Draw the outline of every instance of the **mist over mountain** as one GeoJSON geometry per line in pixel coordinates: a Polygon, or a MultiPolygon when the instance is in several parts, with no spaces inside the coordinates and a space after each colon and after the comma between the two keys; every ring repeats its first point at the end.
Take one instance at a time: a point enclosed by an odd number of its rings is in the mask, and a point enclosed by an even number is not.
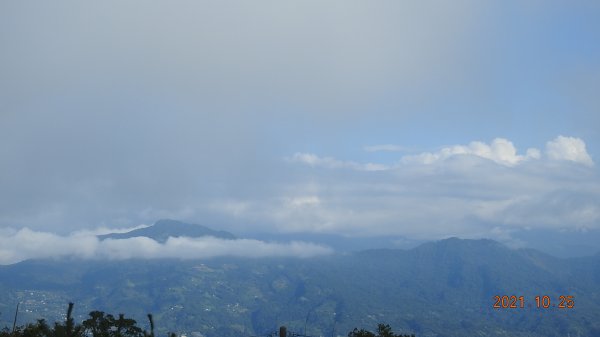
{"type": "Polygon", "coordinates": [[[340,252],[348,252],[376,248],[413,248],[424,242],[421,240],[412,240],[399,236],[352,237],[345,236],[338,234],[314,233],[288,233],[256,232],[244,233],[244,235],[238,236],[223,230],[215,230],[206,226],[187,223],[181,221],[168,219],[162,219],[157,221],[152,225],[147,227],[135,229],[121,233],[112,233],[97,235],[98,239],[103,240],[109,239],[118,240],[142,237],[149,238],[160,243],[165,243],[169,237],[177,238],[182,237],[192,238],[211,237],[223,239],[233,240],[237,238],[242,239],[253,239],[268,242],[285,242],[298,241],[314,243],[330,247],[340,252]]]}
{"type": "Polygon", "coordinates": [[[306,257],[333,253],[333,249],[324,245],[301,241],[268,241],[249,238],[238,238],[229,232],[213,230],[207,227],[170,220],[162,220],[151,226],[127,230],[101,235],[94,231],[75,232],[65,236],[47,232],[35,231],[25,228],[0,232],[0,264],[12,264],[30,259],[49,258],[61,259],[68,258],[91,260],[119,260],[139,258],[144,259],[159,259],[163,258],[194,259],[222,256],[263,257],[285,256],[306,257]]]}
{"type": "Polygon", "coordinates": [[[21,301],[20,324],[39,318],[56,319],[62,315],[67,301],[76,302],[75,314],[83,319],[91,309],[114,313],[123,312],[143,323],[146,312],[153,312],[160,334],[170,331],[193,336],[247,336],[265,334],[284,324],[292,331],[315,336],[344,336],[355,327],[370,327],[379,322],[389,323],[398,331],[415,333],[419,336],[592,336],[600,330],[597,320],[600,309],[600,256],[562,259],[531,249],[514,250],[492,240],[465,240],[452,238],[424,244],[410,250],[380,249],[299,259],[286,257],[219,257],[199,259],[133,259],[117,261],[90,261],[75,259],[49,260],[31,260],[7,266],[0,266],[0,318],[3,325],[11,324],[9,312],[21,301]],[[524,308],[493,308],[496,296],[524,296],[524,308]],[[574,296],[574,308],[559,309],[560,296],[574,296]],[[538,308],[534,296],[548,296],[552,303],[548,308],[538,308]]]}
{"type": "Polygon", "coordinates": [[[413,248],[425,242],[424,240],[409,239],[401,236],[390,236],[354,237],[337,234],[315,233],[266,233],[247,233],[244,237],[253,238],[259,240],[279,242],[301,241],[314,243],[330,247],[337,252],[353,252],[370,249],[393,249],[397,248],[404,249],[408,249],[413,248]]]}
{"type": "Polygon", "coordinates": [[[180,221],[167,219],[163,219],[156,222],[151,226],[137,229],[123,233],[112,233],[98,236],[99,240],[112,239],[125,239],[137,237],[146,237],[154,240],[160,243],[165,243],[169,237],[189,237],[193,238],[198,237],[211,236],[217,238],[234,240],[236,237],[232,234],[225,231],[217,231],[207,227],[200,225],[185,223],[180,221]]]}

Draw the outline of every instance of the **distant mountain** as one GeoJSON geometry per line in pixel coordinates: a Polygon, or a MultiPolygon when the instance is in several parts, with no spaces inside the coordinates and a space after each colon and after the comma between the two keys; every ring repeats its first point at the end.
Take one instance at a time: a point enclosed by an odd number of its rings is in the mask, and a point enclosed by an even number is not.
{"type": "Polygon", "coordinates": [[[464,240],[453,238],[424,244],[410,250],[382,249],[302,259],[286,258],[241,258],[225,257],[197,260],[128,260],[124,261],[44,260],[28,261],[0,268],[0,327],[12,324],[11,315],[17,302],[21,303],[20,323],[31,322],[38,318],[59,319],[64,313],[68,301],[75,301],[75,317],[80,321],[92,310],[101,310],[112,314],[123,313],[143,323],[148,312],[154,313],[158,336],[172,331],[190,336],[220,337],[265,335],[283,324],[291,331],[312,336],[344,336],[355,327],[372,329],[380,322],[389,323],[397,332],[414,333],[419,337],[500,336],[540,337],[565,336],[600,336],[600,255],[578,258],[561,259],[533,250],[514,250],[492,240],[464,240]],[[524,306],[515,308],[494,308],[495,296],[524,296],[524,306]],[[562,296],[574,296],[574,308],[559,308],[562,296]],[[549,296],[549,308],[538,308],[535,296],[549,296]]]}
{"type": "Polygon", "coordinates": [[[147,237],[156,240],[157,242],[164,243],[170,237],[197,237],[210,236],[223,239],[235,239],[236,237],[231,233],[224,231],[217,231],[201,225],[190,224],[174,220],[164,219],[157,221],[154,225],[147,227],[134,230],[124,233],[112,233],[98,236],[99,240],[112,239],[126,239],[136,237],[147,237]]]}

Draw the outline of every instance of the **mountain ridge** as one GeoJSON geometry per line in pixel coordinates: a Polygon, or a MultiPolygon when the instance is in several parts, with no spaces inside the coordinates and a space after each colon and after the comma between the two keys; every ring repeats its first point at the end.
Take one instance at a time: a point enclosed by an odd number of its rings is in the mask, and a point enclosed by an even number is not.
{"type": "Polygon", "coordinates": [[[75,301],[79,316],[93,310],[121,312],[142,320],[151,311],[164,331],[178,331],[188,335],[221,336],[260,335],[284,323],[292,331],[302,331],[306,325],[308,335],[330,335],[333,328],[342,336],[355,327],[371,327],[376,321],[389,323],[400,331],[414,333],[421,337],[478,335],[483,336],[563,336],[568,334],[594,336],[593,331],[600,327],[594,323],[600,312],[600,257],[562,259],[525,250],[512,249],[491,240],[446,239],[408,250],[394,249],[374,250],[301,259],[280,257],[260,258],[238,257],[220,257],[190,260],[167,259],[145,260],[31,260],[0,268],[0,312],[9,312],[18,302],[29,303],[23,319],[32,321],[41,317],[51,320],[62,315],[66,301],[75,301]],[[576,307],[573,311],[535,308],[534,296],[549,295],[554,303],[558,303],[559,296],[574,296],[576,307]],[[493,309],[494,296],[525,296],[528,307],[516,309],[493,309]],[[56,316],[48,316],[48,312],[56,312],[56,316]]]}
{"type": "Polygon", "coordinates": [[[126,239],[136,237],[148,237],[160,243],[165,243],[169,237],[198,237],[211,236],[217,238],[231,240],[236,239],[236,236],[229,232],[225,231],[217,231],[205,226],[194,224],[185,223],[181,221],[166,219],[162,219],[157,221],[152,225],[148,227],[140,228],[124,233],[111,233],[97,236],[99,240],[114,239],[126,239]]]}

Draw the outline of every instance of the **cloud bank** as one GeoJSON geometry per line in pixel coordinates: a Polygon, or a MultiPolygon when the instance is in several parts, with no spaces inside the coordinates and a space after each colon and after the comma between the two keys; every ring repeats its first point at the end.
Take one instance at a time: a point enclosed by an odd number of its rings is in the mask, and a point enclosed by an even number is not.
{"type": "Polygon", "coordinates": [[[511,240],[511,233],[535,229],[581,231],[600,228],[600,180],[591,157],[586,151],[584,141],[580,138],[560,136],[547,142],[545,151],[530,147],[521,155],[512,142],[498,137],[488,144],[476,140],[468,144],[444,147],[437,151],[399,157],[395,164],[387,165],[344,160],[307,153],[298,153],[287,159],[288,163],[305,172],[305,179],[290,183],[273,197],[259,200],[224,200],[221,209],[216,202],[214,208],[236,218],[276,225],[280,231],[297,232],[308,231],[326,233],[341,233],[352,236],[397,235],[428,240],[451,236],[472,237],[489,237],[504,241],[511,240]],[[226,205],[237,212],[230,212],[226,205]]]}
{"type": "Polygon", "coordinates": [[[513,166],[525,160],[532,159],[540,159],[540,151],[533,148],[528,149],[525,155],[518,155],[516,149],[511,141],[501,138],[496,138],[489,145],[479,141],[472,142],[467,145],[457,145],[444,148],[437,152],[428,152],[410,156],[405,156],[400,160],[404,163],[410,163],[431,164],[435,162],[445,160],[451,157],[461,155],[471,155],[491,160],[496,163],[508,166],[513,166]]]}
{"type": "MultiPolygon", "coordinates": [[[[457,145],[443,148],[436,152],[427,152],[416,155],[402,157],[401,161],[404,163],[412,163],[431,164],[435,162],[445,160],[454,156],[465,155],[471,155],[487,159],[506,166],[514,166],[524,161],[531,160],[541,159],[542,155],[540,150],[535,148],[528,148],[524,155],[517,154],[517,150],[511,141],[503,138],[496,138],[489,145],[480,141],[476,141],[472,142],[467,145],[457,145]]],[[[568,161],[593,167],[594,163],[591,157],[587,152],[585,143],[582,139],[574,137],[566,137],[561,135],[546,143],[545,155],[547,159],[557,161],[568,161]]]]}
{"type": "Polygon", "coordinates": [[[25,228],[17,231],[4,228],[0,230],[0,264],[10,264],[29,259],[44,258],[110,259],[117,260],[140,258],[150,259],[161,258],[195,259],[222,256],[232,256],[256,258],[261,257],[298,257],[303,258],[333,253],[329,247],[303,242],[277,243],[248,239],[225,240],[212,237],[191,238],[185,237],[171,237],[163,244],[146,237],[138,237],[126,239],[110,239],[99,241],[96,236],[85,233],[77,233],[67,236],[61,236],[51,233],[35,231],[25,228]]]}
{"type": "MultiPolygon", "coordinates": [[[[511,167],[529,160],[537,160],[542,158],[541,150],[534,148],[528,148],[524,154],[518,154],[514,144],[509,140],[502,138],[494,138],[490,144],[475,140],[467,145],[457,145],[445,147],[435,152],[424,152],[419,154],[402,156],[398,164],[393,166],[374,163],[367,163],[363,164],[352,161],[344,161],[329,157],[323,157],[310,153],[295,153],[288,161],[306,164],[312,167],[319,167],[331,169],[345,168],[366,171],[379,171],[399,168],[405,164],[413,164],[428,165],[444,161],[457,156],[473,156],[489,160],[502,165],[511,167]]],[[[574,137],[566,137],[561,135],[546,143],[546,159],[557,161],[568,161],[593,167],[594,163],[587,151],[585,143],[582,139],[574,137]]],[[[397,145],[383,145],[363,147],[366,152],[391,151],[401,151],[404,147],[397,145]]]]}
{"type": "Polygon", "coordinates": [[[293,162],[302,163],[314,167],[323,167],[333,169],[342,168],[346,168],[364,171],[378,171],[390,169],[387,165],[370,163],[362,164],[356,162],[350,161],[341,161],[331,157],[320,157],[314,154],[306,153],[296,153],[290,158],[286,158],[288,162],[293,162]]]}

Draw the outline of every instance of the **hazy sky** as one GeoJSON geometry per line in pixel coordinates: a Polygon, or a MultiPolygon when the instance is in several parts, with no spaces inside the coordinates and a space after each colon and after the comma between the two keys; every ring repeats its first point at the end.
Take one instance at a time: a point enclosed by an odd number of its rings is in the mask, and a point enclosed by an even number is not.
{"type": "Polygon", "coordinates": [[[437,2],[359,1],[163,1],[41,2],[4,1],[0,5],[0,227],[66,235],[76,230],[149,224],[161,218],[173,218],[242,233],[254,231],[338,233],[354,236],[395,235],[418,239],[437,239],[449,236],[480,237],[509,240],[520,231],[531,229],[581,231],[600,229],[600,4],[596,1],[555,2],[551,1],[441,1],[437,2]]]}

